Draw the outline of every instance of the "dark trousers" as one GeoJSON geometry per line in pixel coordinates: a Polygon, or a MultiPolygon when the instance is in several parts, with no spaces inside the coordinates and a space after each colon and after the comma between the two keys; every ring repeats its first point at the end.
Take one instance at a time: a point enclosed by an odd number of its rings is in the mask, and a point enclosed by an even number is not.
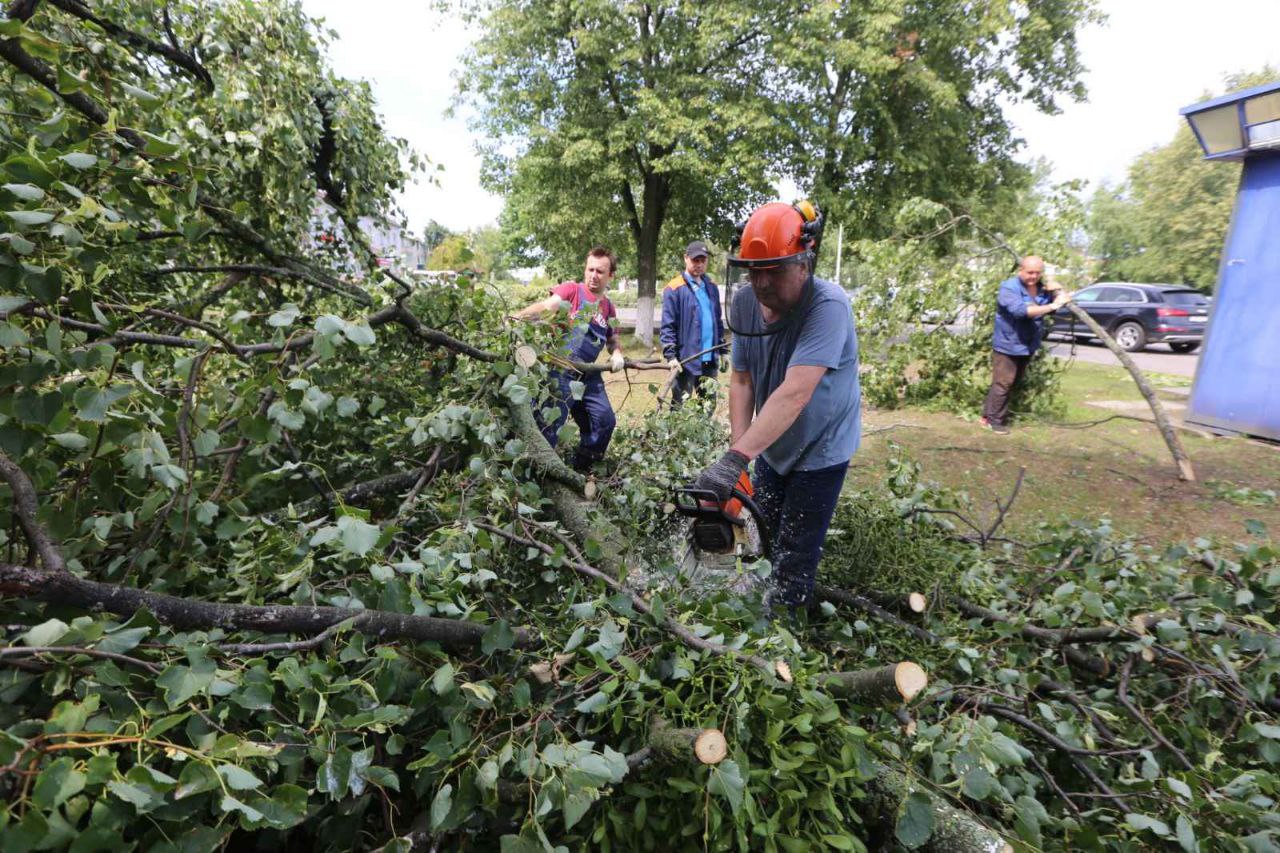
{"type": "Polygon", "coordinates": [[[1031,356],[1016,356],[993,351],[992,368],[993,378],[983,406],[983,415],[991,425],[1005,425],[1008,419],[1010,398],[1015,385],[1022,379],[1031,356]]]}
{"type": "Polygon", "coordinates": [[[687,369],[683,369],[677,377],[672,390],[672,408],[679,408],[684,398],[695,391],[699,396],[704,398],[710,396],[714,393],[718,369],[717,364],[713,361],[701,364],[702,375],[696,375],[687,369]]]}
{"type": "Polygon", "coordinates": [[[559,431],[571,414],[580,431],[580,442],[573,460],[574,468],[587,467],[604,456],[616,425],[616,418],[601,375],[593,373],[581,380],[585,386],[581,400],[573,400],[571,384],[574,379],[562,371],[550,371],[553,390],[545,404],[557,408],[557,415],[549,422],[542,419],[541,406],[535,407],[535,416],[544,437],[553,448],[557,445],[559,431]]]}
{"type": "Polygon", "coordinates": [[[757,457],[752,482],[755,500],[771,533],[772,560],[774,568],[773,580],[777,590],[776,603],[794,606],[807,604],[812,597],[816,579],[816,570],[822,554],[825,539],[848,468],[848,462],[812,471],[794,471],[784,477],[775,472],[762,457],[757,457]]]}

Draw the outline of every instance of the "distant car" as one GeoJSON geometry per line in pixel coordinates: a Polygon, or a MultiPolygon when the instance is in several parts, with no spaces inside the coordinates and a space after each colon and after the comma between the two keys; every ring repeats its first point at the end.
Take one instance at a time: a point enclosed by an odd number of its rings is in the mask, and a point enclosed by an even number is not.
{"type": "MultiPolygon", "coordinates": [[[[1149,343],[1167,343],[1173,352],[1190,353],[1200,346],[1208,323],[1210,302],[1205,294],[1185,286],[1116,282],[1096,284],[1075,293],[1074,302],[1109,332],[1121,347],[1128,352],[1142,351],[1149,343]]],[[[1053,325],[1049,336],[1089,340],[1095,336],[1088,327],[1078,321],[1065,306],[1053,314],[1053,325]]]]}

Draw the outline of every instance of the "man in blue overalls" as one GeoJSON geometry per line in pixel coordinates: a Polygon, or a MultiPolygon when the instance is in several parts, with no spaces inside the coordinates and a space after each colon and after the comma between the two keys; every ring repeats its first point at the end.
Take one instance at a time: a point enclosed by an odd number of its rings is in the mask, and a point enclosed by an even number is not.
{"type": "Polygon", "coordinates": [[[696,388],[699,396],[707,396],[716,385],[718,349],[723,343],[723,325],[721,317],[719,288],[706,274],[709,253],[705,242],[695,241],[688,245],[684,257],[685,270],[667,283],[663,292],[660,338],[664,355],[671,370],[679,370],[673,390],[672,405],[677,408],[685,396],[696,388]]]}
{"type": "MultiPolygon", "coordinates": [[[[567,309],[568,323],[567,356],[572,360],[587,363],[594,363],[603,347],[607,346],[611,354],[609,370],[622,371],[625,362],[616,328],[616,309],[605,294],[616,269],[616,257],[608,247],[596,246],[587,254],[583,282],[566,281],[551,289],[549,297],[517,312],[514,318],[526,320],[567,309]]],[[[544,437],[553,448],[557,445],[560,429],[571,414],[580,430],[580,442],[573,459],[573,468],[584,472],[604,456],[616,424],[615,415],[600,372],[579,374],[575,371],[551,370],[549,376],[554,387],[550,402],[558,411],[554,419],[546,422],[541,415],[541,406],[535,406],[535,414],[544,437]],[[576,379],[585,385],[581,399],[573,399],[572,384],[576,379]]]]}
{"type": "Polygon", "coordinates": [[[1022,259],[1017,274],[1001,283],[998,294],[993,336],[993,379],[983,406],[982,424],[997,434],[1008,434],[1009,403],[1013,389],[1021,379],[1032,357],[1040,347],[1044,317],[1056,311],[1072,298],[1055,282],[1040,284],[1044,271],[1044,263],[1041,257],[1030,255],[1022,259]]]}

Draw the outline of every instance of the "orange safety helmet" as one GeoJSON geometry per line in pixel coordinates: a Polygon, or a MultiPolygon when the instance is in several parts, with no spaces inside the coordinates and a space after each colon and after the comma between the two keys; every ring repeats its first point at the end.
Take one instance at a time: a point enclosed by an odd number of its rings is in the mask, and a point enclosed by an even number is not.
{"type": "Polygon", "coordinates": [[[793,205],[777,202],[768,203],[756,209],[747,221],[740,225],[728,261],[731,266],[750,268],[763,268],[807,261],[812,270],[821,238],[824,220],[817,208],[811,201],[805,200],[793,205]]]}

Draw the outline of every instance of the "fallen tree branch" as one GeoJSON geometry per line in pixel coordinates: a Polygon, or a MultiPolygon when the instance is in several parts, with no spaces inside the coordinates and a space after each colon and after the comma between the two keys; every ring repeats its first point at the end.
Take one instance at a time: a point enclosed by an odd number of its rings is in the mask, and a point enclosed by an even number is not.
{"type": "MultiPolygon", "coordinates": [[[[450,650],[469,650],[478,647],[489,626],[478,623],[387,611],[318,606],[225,604],[195,600],[87,580],[65,571],[47,572],[23,566],[0,564],[0,594],[28,597],[91,611],[100,610],[127,617],[146,609],[160,621],[179,630],[222,628],[235,631],[254,630],[272,634],[313,634],[349,619],[360,618],[364,633],[384,639],[399,638],[436,642],[450,650]]],[[[539,642],[528,629],[514,628],[516,649],[535,647],[539,642]]]]}
{"type": "MultiPolygon", "coordinates": [[[[782,661],[770,662],[758,656],[745,653],[701,638],[670,616],[665,616],[658,626],[673,635],[688,647],[717,656],[728,656],[749,664],[769,675],[780,678],[784,683],[791,683],[790,668],[782,661]]],[[[627,588],[614,578],[582,560],[579,554],[574,554],[575,559],[566,559],[565,563],[571,570],[585,578],[603,583],[612,591],[627,597],[634,609],[647,615],[653,614],[652,607],[645,598],[627,588]]],[[[536,539],[526,537],[485,522],[471,521],[473,525],[517,544],[534,548],[548,555],[556,555],[556,550],[536,539]]]]}
{"type": "Polygon", "coordinates": [[[925,642],[932,644],[941,643],[941,638],[932,632],[904,620],[862,595],[841,589],[820,585],[816,585],[815,593],[819,599],[835,604],[857,608],[883,621],[896,626],[925,642]]]}
{"type": "Polygon", "coordinates": [[[66,566],[56,543],[37,520],[38,500],[33,484],[22,469],[0,449],[0,477],[8,483],[13,494],[13,511],[32,549],[39,557],[45,568],[52,572],[65,571],[66,566]]]}
{"type": "Polygon", "coordinates": [[[1155,392],[1133,360],[1095,319],[1073,302],[1067,302],[1066,306],[1073,316],[1087,326],[1095,336],[1107,346],[1129,373],[1152,411],[1155,422],[1173,458],[1183,481],[1194,482],[1196,477],[1190,460],[1182,446],[1179,438],[1155,392]]]}
{"type": "MultiPolygon", "coordinates": [[[[923,853],[1013,853],[1014,848],[997,833],[983,825],[972,813],[955,807],[936,794],[930,794],[934,820],[933,830],[926,843],[914,849],[923,853]]],[[[905,773],[881,764],[868,784],[867,817],[891,836],[903,804],[918,787],[905,773]]]]}

